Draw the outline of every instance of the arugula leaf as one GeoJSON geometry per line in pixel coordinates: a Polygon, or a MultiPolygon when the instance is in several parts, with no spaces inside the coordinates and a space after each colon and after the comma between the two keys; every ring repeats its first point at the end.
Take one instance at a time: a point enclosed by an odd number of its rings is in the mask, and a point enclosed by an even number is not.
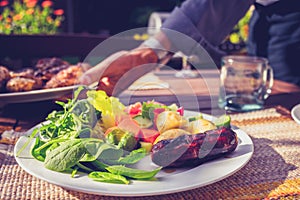
{"type": "Polygon", "coordinates": [[[83,86],[79,86],[74,92],[73,97],[73,101],[76,101],[78,99],[80,92],[84,90],[86,88],[83,86]]]}
{"type": "Polygon", "coordinates": [[[71,173],[71,177],[74,178],[78,171],[79,167],[77,166],[75,166],[71,173]]]}
{"type": "Polygon", "coordinates": [[[31,150],[31,153],[34,158],[38,160],[43,162],[45,160],[46,154],[46,149],[39,150],[35,150],[43,144],[45,143],[43,142],[37,137],[33,146],[31,150]]]}
{"type": "Polygon", "coordinates": [[[59,138],[58,139],[54,139],[49,141],[50,142],[44,142],[39,144],[41,144],[40,146],[36,146],[34,150],[38,152],[44,150],[42,149],[46,149],[47,150],[52,144],[64,142],[68,140],[69,139],[59,138]]]}
{"type": "Polygon", "coordinates": [[[97,121],[98,112],[92,106],[86,99],[78,100],[78,96],[83,89],[83,87],[79,87],[74,93],[74,97],[72,100],[68,99],[67,103],[57,101],[56,103],[62,106],[63,110],[57,111],[56,110],[50,113],[46,118],[49,122],[48,124],[44,124],[39,130],[39,134],[42,141],[46,142],[53,139],[60,138],[78,138],[82,130],[87,128],[88,130],[93,128],[97,121]]]}
{"type": "Polygon", "coordinates": [[[22,152],[30,143],[34,137],[38,134],[38,129],[36,129],[38,128],[34,129],[30,136],[28,138],[24,145],[23,145],[17,153],[16,156],[18,157],[22,152]]]}

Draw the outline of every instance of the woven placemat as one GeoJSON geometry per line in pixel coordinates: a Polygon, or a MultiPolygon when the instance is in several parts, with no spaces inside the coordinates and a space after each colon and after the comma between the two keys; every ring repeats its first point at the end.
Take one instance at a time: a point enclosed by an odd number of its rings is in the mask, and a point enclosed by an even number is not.
{"type": "MultiPolygon", "coordinates": [[[[291,199],[300,199],[300,126],[291,119],[289,111],[279,107],[248,113],[232,115],[232,123],[240,128],[250,135],[253,141],[255,150],[252,158],[246,166],[231,176],[219,182],[200,188],[182,192],[166,195],[143,197],[136,197],[130,199],[155,199],[159,200],[164,199],[170,199],[174,200],[185,199],[282,199],[286,198],[291,199]]],[[[30,175],[21,169],[17,164],[13,156],[13,144],[12,145],[0,146],[0,199],[65,199],[129,199],[125,197],[112,197],[87,194],[74,191],[70,191],[38,179],[30,175]]]]}

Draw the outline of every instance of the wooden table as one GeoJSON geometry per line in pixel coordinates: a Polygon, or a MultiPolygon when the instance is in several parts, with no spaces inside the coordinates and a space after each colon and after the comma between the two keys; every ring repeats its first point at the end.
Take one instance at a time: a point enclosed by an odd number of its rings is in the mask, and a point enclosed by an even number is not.
{"type": "MultiPolygon", "coordinates": [[[[176,70],[163,70],[154,73],[162,80],[170,84],[169,88],[151,91],[152,90],[124,91],[120,96],[121,100],[126,104],[135,102],[155,99],[160,102],[168,104],[174,103],[178,103],[186,109],[210,113],[217,113],[221,110],[218,108],[219,78],[219,70],[203,70],[199,71],[199,78],[187,78],[181,79],[174,76],[176,70]]],[[[275,79],[272,91],[272,95],[266,100],[266,107],[269,107],[277,105],[281,105],[289,109],[291,109],[295,104],[300,103],[300,87],[284,82],[275,79]]]]}
{"type": "MultiPolygon", "coordinates": [[[[161,70],[153,73],[161,80],[169,84],[169,88],[156,90],[137,90],[135,91],[127,90],[120,94],[119,98],[126,105],[139,101],[155,100],[168,105],[169,104],[175,103],[183,107],[188,110],[203,112],[209,114],[217,115],[224,112],[224,110],[219,109],[217,104],[219,88],[219,70],[202,70],[198,78],[181,79],[174,76],[177,70],[161,70]]],[[[7,129],[16,128],[19,130],[25,130],[44,120],[48,113],[55,109],[61,108],[55,104],[53,100],[46,101],[18,104],[9,104],[1,108],[0,113],[0,129],[7,129]]],[[[275,80],[271,95],[266,102],[266,107],[270,107],[280,105],[290,110],[295,105],[300,102],[300,89],[298,86],[281,81],[275,80]]]]}
{"type": "MultiPolygon", "coordinates": [[[[230,199],[234,198],[241,199],[279,198],[287,196],[291,198],[300,198],[300,162],[297,156],[300,142],[300,127],[291,119],[289,111],[292,107],[300,102],[300,88],[294,85],[279,81],[275,81],[271,96],[266,101],[266,109],[256,112],[232,114],[233,123],[249,133],[255,145],[255,152],[253,158],[242,170],[223,181],[201,188],[174,194],[152,197],[156,199],[191,199],[212,198],[230,199]]],[[[154,72],[161,80],[169,84],[169,88],[156,90],[126,90],[119,97],[124,104],[140,101],[155,100],[166,104],[177,103],[189,110],[199,111],[210,114],[219,114],[225,111],[218,108],[217,103],[219,79],[218,70],[201,70],[201,77],[193,79],[179,79],[174,77],[175,71],[168,71],[154,72]]],[[[3,153],[4,146],[0,146],[0,191],[0,199],[10,199],[7,197],[22,199],[38,198],[43,199],[92,199],[105,199],[107,197],[86,194],[67,190],[36,179],[20,169],[12,157],[7,156],[13,150],[13,144],[9,144],[3,153]],[[36,187],[47,187],[44,192],[24,181],[28,179],[33,180],[36,187]],[[18,173],[17,180],[12,179],[14,170],[18,173]],[[56,198],[49,194],[55,192],[56,198]],[[27,192],[19,188],[26,187],[27,192]],[[13,194],[9,196],[8,192],[13,194]]],[[[1,108],[0,117],[0,135],[6,130],[13,130],[12,134],[26,131],[31,127],[44,120],[48,113],[59,108],[53,101],[45,101],[19,104],[10,104],[1,108]]],[[[12,142],[2,137],[0,144],[12,142]]],[[[140,199],[153,199],[150,197],[144,197],[140,199]]],[[[106,199],[115,199],[111,196],[106,199]]]]}

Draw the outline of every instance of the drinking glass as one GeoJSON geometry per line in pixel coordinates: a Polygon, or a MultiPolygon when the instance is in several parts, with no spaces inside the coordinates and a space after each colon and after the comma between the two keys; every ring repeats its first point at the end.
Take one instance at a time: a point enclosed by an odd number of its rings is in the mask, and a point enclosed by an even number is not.
{"type": "Polygon", "coordinates": [[[264,102],[270,94],[273,83],[273,72],[271,67],[270,67],[266,58],[258,57],[235,55],[227,56],[222,58],[220,78],[220,85],[219,98],[218,102],[220,107],[230,111],[244,112],[249,111],[256,110],[260,109],[264,107],[264,102]]]}

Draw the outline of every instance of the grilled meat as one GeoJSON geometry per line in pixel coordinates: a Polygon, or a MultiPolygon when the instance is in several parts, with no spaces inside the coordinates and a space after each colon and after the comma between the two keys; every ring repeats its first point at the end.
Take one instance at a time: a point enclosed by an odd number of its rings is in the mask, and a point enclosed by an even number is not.
{"type": "Polygon", "coordinates": [[[10,74],[8,69],[6,67],[2,66],[0,66],[0,92],[1,92],[5,91],[5,87],[7,82],[10,78],[10,74]]]}
{"type": "Polygon", "coordinates": [[[45,82],[49,81],[52,77],[62,70],[67,68],[71,65],[69,63],[61,59],[55,57],[53,58],[46,58],[38,60],[38,61],[35,67],[37,69],[34,74],[35,77],[41,77],[45,82]]]}
{"type": "Polygon", "coordinates": [[[0,67],[0,92],[18,92],[29,91],[37,89],[48,88],[54,88],[74,85],[78,83],[78,79],[83,73],[83,72],[92,67],[85,63],[79,63],[76,65],[71,65],[67,62],[59,58],[53,57],[55,58],[46,58],[38,60],[37,64],[32,68],[27,68],[16,71],[10,71],[4,67],[0,67]]]}
{"type": "Polygon", "coordinates": [[[10,77],[13,78],[19,77],[28,78],[33,78],[34,76],[34,69],[30,68],[24,68],[26,69],[22,69],[17,71],[11,71],[10,73],[10,77]]]}
{"type": "Polygon", "coordinates": [[[9,80],[6,85],[6,90],[10,92],[20,92],[29,91],[42,88],[42,81],[39,79],[35,79],[19,77],[16,77],[9,80]]]}
{"type": "Polygon", "coordinates": [[[62,70],[54,76],[46,83],[45,88],[55,88],[60,87],[69,86],[73,85],[77,83],[78,79],[83,73],[83,68],[79,65],[74,65],[62,70]]]}
{"type": "Polygon", "coordinates": [[[156,143],[152,148],[151,153],[152,161],[159,166],[168,167],[194,166],[213,159],[218,158],[230,153],[236,149],[238,142],[236,134],[234,131],[228,128],[223,127],[218,129],[206,131],[205,133],[193,134],[184,134],[172,139],[168,139],[162,140],[156,143]]]}

